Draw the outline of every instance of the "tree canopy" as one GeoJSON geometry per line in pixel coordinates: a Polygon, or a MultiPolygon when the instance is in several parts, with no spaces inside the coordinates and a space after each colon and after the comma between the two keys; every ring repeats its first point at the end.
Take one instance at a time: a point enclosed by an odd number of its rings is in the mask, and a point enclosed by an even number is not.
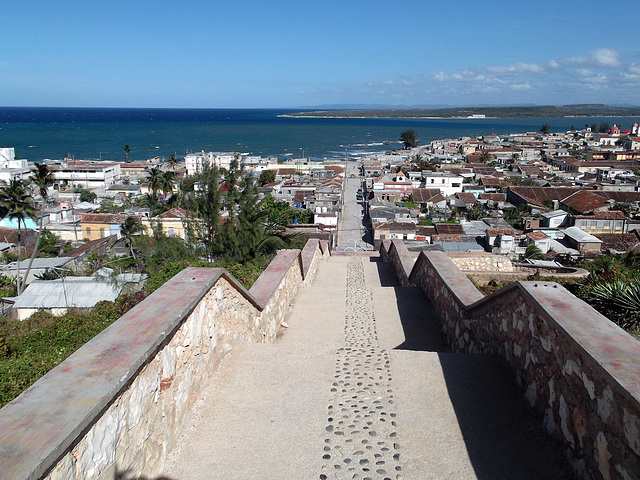
{"type": "Polygon", "coordinates": [[[399,139],[403,142],[405,150],[406,149],[418,147],[419,141],[416,136],[416,132],[411,129],[402,132],[399,139]]]}

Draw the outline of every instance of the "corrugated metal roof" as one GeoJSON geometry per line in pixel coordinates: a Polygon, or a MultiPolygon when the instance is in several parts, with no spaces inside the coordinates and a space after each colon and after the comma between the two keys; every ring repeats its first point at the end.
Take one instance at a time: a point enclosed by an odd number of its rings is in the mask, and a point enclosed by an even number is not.
{"type": "MultiPolygon", "coordinates": [[[[49,268],[58,268],[62,267],[71,261],[71,258],[59,257],[53,257],[51,258],[34,258],[32,266],[32,270],[39,270],[49,268]]],[[[1,266],[2,271],[17,271],[17,262],[13,262],[9,264],[1,266]]],[[[20,263],[21,272],[25,271],[29,263],[29,260],[22,260],[20,263]]]]}
{"type": "Polygon", "coordinates": [[[15,308],[62,308],[66,307],[87,308],[93,307],[98,302],[104,300],[111,301],[115,300],[125,284],[109,278],[81,277],[66,277],[65,279],[49,280],[34,280],[20,296],[15,298],[15,308]]]}

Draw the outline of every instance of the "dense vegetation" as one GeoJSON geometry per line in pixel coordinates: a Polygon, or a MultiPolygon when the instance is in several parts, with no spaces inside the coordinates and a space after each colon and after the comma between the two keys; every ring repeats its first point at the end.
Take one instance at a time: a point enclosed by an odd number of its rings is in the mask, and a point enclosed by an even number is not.
{"type": "Polygon", "coordinates": [[[48,313],[40,312],[22,322],[0,317],[0,407],[5,405],[84,344],[116,320],[144,297],[143,292],[138,294],[122,296],[115,302],[102,302],[95,307],[91,313],[82,313],[78,311],[72,311],[61,317],[55,317],[48,313]]]}
{"type": "Polygon", "coordinates": [[[415,109],[337,110],[324,111],[302,112],[292,114],[292,116],[311,117],[400,118],[438,117],[444,118],[465,117],[473,115],[486,115],[486,117],[513,118],[531,117],[550,118],[573,116],[581,117],[590,116],[640,116],[640,107],[616,107],[599,104],[585,104],[583,105],[548,106],[518,106],[496,107],[461,107],[449,108],[415,109]]]}

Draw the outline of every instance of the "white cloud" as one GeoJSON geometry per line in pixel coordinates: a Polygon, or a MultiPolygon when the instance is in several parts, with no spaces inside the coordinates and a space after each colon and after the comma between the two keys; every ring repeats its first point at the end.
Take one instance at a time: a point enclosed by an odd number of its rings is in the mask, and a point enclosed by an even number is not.
{"type": "Polygon", "coordinates": [[[450,77],[443,72],[441,71],[439,72],[435,72],[433,75],[433,79],[440,82],[444,82],[448,80],[449,80],[450,77]]]}
{"type": "Polygon", "coordinates": [[[465,69],[453,74],[451,78],[455,80],[462,81],[484,81],[486,78],[486,76],[476,71],[476,70],[472,68],[470,69],[465,69]]]}
{"type": "Polygon", "coordinates": [[[622,54],[615,50],[607,48],[599,48],[581,55],[536,62],[522,61],[504,65],[470,65],[451,71],[440,70],[429,74],[400,75],[396,78],[378,80],[354,87],[353,92],[363,95],[367,92],[376,94],[383,98],[401,97],[418,103],[438,102],[462,103],[471,102],[502,103],[506,102],[521,103],[583,103],[596,102],[609,103],[624,102],[640,104],[640,93],[637,87],[640,81],[640,63],[633,56],[633,52],[622,54]]]}
{"type": "Polygon", "coordinates": [[[539,74],[544,73],[544,68],[536,64],[532,64],[519,62],[515,64],[507,66],[492,66],[484,67],[490,72],[496,74],[514,74],[518,75],[539,74]]]}
{"type": "Polygon", "coordinates": [[[628,72],[632,74],[640,74],[640,65],[635,64],[631,64],[628,68],[628,72]]]}
{"type": "Polygon", "coordinates": [[[584,65],[596,68],[616,68],[622,65],[619,59],[619,52],[615,50],[607,48],[600,48],[590,52],[585,56],[576,56],[557,61],[551,61],[558,65],[584,65]]]}
{"type": "Polygon", "coordinates": [[[521,84],[514,84],[510,85],[510,89],[517,91],[522,91],[533,90],[533,87],[528,83],[523,83],[521,84]]]}
{"type": "Polygon", "coordinates": [[[591,52],[590,56],[595,62],[598,66],[607,67],[616,67],[620,66],[620,61],[618,60],[619,54],[618,52],[612,49],[605,48],[601,48],[591,52]]]}

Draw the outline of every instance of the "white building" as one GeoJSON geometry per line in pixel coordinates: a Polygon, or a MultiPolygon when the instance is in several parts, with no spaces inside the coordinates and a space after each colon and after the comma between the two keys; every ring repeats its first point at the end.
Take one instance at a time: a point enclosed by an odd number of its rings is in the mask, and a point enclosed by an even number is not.
{"type": "Polygon", "coordinates": [[[26,179],[30,176],[31,172],[26,159],[16,159],[14,147],[5,147],[0,149],[0,180],[8,183],[12,179],[26,179]]]}
{"type": "Polygon", "coordinates": [[[60,185],[76,187],[77,186],[89,189],[100,188],[106,188],[120,181],[121,173],[120,163],[112,162],[75,161],[66,163],[56,164],[49,164],[49,168],[53,174],[56,180],[56,184],[60,185]]]}
{"type": "Polygon", "coordinates": [[[450,196],[463,191],[463,185],[464,177],[460,175],[456,175],[448,172],[437,172],[423,171],[423,175],[425,179],[425,188],[436,188],[440,189],[441,193],[446,196],[450,196]]]}
{"type": "Polygon", "coordinates": [[[207,162],[211,165],[215,165],[221,168],[229,169],[230,165],[236,154],[232,152],[223,153],[219,152],[209,152],[201,151],[199,152],[192,153],[185,155],[186,175],[191,176],[197,174],[202,168],[203,162],[207,162]]]}

